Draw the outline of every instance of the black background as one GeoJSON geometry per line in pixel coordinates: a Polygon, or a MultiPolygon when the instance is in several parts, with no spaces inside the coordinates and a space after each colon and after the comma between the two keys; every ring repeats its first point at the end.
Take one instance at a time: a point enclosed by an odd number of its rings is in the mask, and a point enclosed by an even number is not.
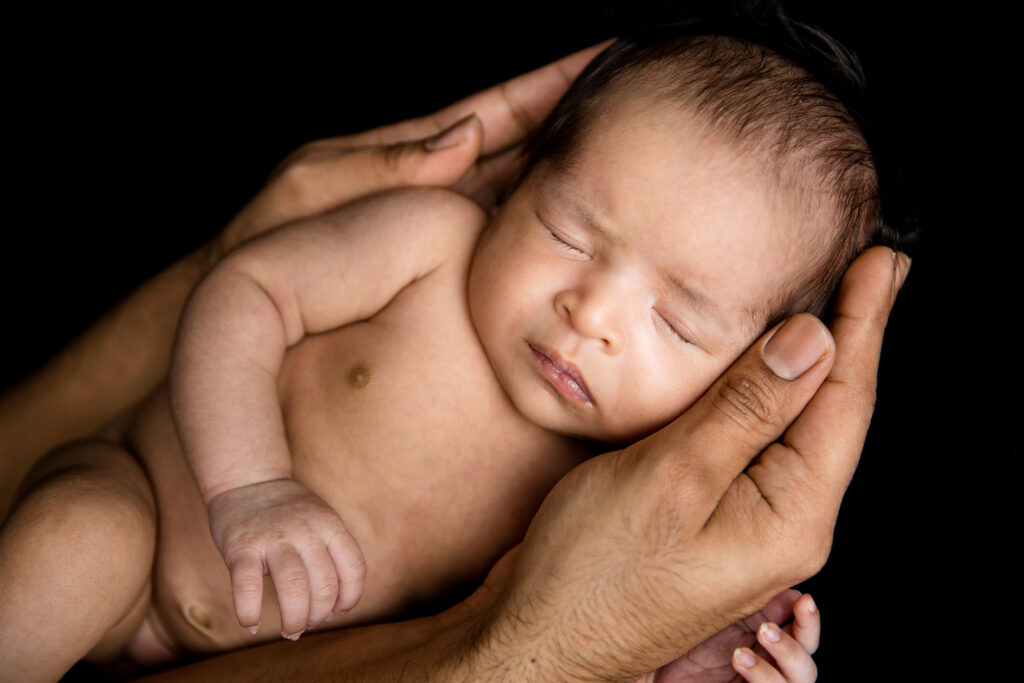
{"type": "MultiPolygon", "coordinates": [[[[601,3],[522,3],[505,7],[401,9],[385,6],[324,12],[227,16],[148,10],[143,14],[83,12],[14,18],[10,21],[4,111],[8,117],[6,214],[0,245],[4,310],[0,388],[23,377],[138,284],[214,234],[256,192],[274,165],[300,143],[425,114],[472,92],[612,35],[616,29],[601,3]]],[[[1015,459],[1020,448],[977,438],[997,428],[996,406],[982,420],[968,413],[986,398],[972,377],[971,286],[985,269],[962,249],[968,215],[964,188],[976,135],[963,119],[965,94],[979,91],[978,74],[966,65],[964,54],[986,49],[984,36],[962,17],[945,17],[929,3],[789,2],[792,14],[815,21],[858,50],[892,136],[904,150],[909,193],[918,201],[926,233],[891,321],[881,364],[878,406],[860,468],[843,504],[830,563],[805,586],[813,591],[825,619],[819,662],[822,681],[921,679],[960,665],[973,670],[997,659],[1002,643],[988,635],[990,613],[1010,610],[1004,591],[985,568],[1002,560],[984,532],[999,525],[988,458],[1015,459]]],[[[1020,326],[1019,307],[1002,318],[1020,326]]]]}

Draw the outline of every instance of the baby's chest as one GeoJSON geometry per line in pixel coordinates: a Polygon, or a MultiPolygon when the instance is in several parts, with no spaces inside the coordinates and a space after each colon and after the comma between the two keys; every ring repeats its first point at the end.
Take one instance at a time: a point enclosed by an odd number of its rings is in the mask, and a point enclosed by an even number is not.
{"type": "Polygon", "coordinates": [[[395,464],[406,471],[424,456],[437,463],[437,451],[473,441],[488,430],[479,428],[483,420],[496,425],[519,419],[494,376],[476,336],[460,291],[451,282],[415,282],[373,318],[306,339],[289,352],[281,374],[280,393],[288,429],[297,457],[311,461],[324,458],[323,467],[340,456],[349,461],[365,461],[367,466],[390,469],[395,464]]]}
{"type": "Polygon", "coordinates": [[[296,475],[338,510],[364,550],[368,564],[381,572],[372,578],[383,596],[425,594],[479,573],[520,536],[546,492],[580,457],[567,442],[525,421],[512,406],[499,385],[478,342],[463,301],[462,289],[437,287],[404,292],[375,318],[305,340],[289,353],[281,377],[281,398],[296,475]]]}

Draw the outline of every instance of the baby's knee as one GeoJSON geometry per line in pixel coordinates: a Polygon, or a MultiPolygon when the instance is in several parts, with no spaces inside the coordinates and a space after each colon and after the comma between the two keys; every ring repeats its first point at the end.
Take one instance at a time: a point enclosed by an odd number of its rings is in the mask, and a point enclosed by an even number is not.
{"type": "Polygon", "coordinates": [[[130,454],[114,444],[101,441],[83,441],[62,446],[44,457],[29,475],[19,508],[31,509],[38,532],[78,539],[84,548],[92,544],[87,541],[94,540],[108,546],[129,545],[146,552],[144,548],[155,544],[156,512],[152,491],[144,471],[130,454]]]}

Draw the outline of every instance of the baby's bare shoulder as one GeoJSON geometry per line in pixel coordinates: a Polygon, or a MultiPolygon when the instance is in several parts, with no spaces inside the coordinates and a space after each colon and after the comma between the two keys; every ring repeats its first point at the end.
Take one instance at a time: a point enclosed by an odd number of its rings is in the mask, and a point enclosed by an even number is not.
{"type": "Polygon", "coordinates": [[[488,212],[467,197],[447,189],[434,187],[404,187],[377,194],[362,200],[348,208],[354,219],[375,224],[378,230],[386,231],[390,237],[431,253],[444,254],[456,254],[475,245],[480,232],[489,220],[488,212]]]}

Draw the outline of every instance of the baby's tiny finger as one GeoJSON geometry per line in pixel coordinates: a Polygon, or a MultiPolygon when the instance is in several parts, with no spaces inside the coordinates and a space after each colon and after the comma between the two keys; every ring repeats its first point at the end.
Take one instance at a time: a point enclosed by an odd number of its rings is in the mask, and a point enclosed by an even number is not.
{"type": "Polygon", "coordinates": [[[813,600],[809,594],[803,594],[794,606],[793,636],[807,652],[813,653],[818,649],[821,627],[820,614],[813,600]]]}
{"type": "Polygon", "coordinates": [[[255,634],[259,627],[261,614],[263,581],[264,576],[262,559],[257,552],[251,551],[237,554],[228,568],[231,576],[232,590],[236,614],[239,624],[255,634]]]}
{"type": "Polygon", "coordinates": [[[811,683],[816,680],[817,674],[816,664],[808,651],[792,637],[772,622],[766,622],[758,629],[757,640],[766,651],[775,661],[778,668],[788,683],[811,683]]]}
{"type": "Polygon", "coordinates": [[[346,531],[335,536],[328,545],[328,551],[334,563],[341,585],[337,600],[333,610],[335,614],[340,614],[352,609],[360,599],[363,589],[366,573],[366,563],[360,547],[353,537],[346,531]]]}
{"type": "Polygon", "coordinates": [[[749,683],[787,683],[786,679],[771,665],[748,648],[743,647],[734,650],[732,660],[733,668],[749,683]]]}
{"type": "Polygon", "coordinates": [[[290,545],[280,545],[267,554],[267,563],[278,598],[281,615],[281,636],[296,641],[306,628],[309,611],[309,590],[305,567],[296,550],[290,545]]]}
{"type": "Polygon", "coordinates": [[[314,550],[306,549],[302,556],[308,575],[310,595],[310,606],[308,620],[309,627],[314,627],[322,623],[333,610],[339,595],[339,579],[333,563],[326,549],[322,545],[314,550]]]}

